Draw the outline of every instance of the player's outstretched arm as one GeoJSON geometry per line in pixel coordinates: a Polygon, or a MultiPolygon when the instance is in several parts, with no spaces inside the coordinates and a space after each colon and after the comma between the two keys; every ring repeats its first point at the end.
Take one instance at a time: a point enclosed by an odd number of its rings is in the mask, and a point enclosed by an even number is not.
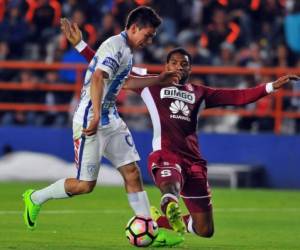
{"type": "Polygon", "coordinates": [[[157,76],[141,77],[130,75],[130,76],[126,81],[123,87],[125,89],[134,89],[148,87],[155,85],[163,85],[178,84],[178,83],[181,78],[181,76],[179,72],[175,71],[164,71],[157,76]]]}
{"type": "Polygon", "coordinates": [[[265,84],[261,84],[257,86],[251,88],[241,89],[232,89],[212,88],[203,86],[205,93],[205,102],[207,108],[219,106],[223,106],[230,105],[236,106],[248,104],[254,102],[267,95],[289,83],[295,80],[299,80],[299,77],[294,75],[288,75],[281,77],[273,82],[265,84]]]}

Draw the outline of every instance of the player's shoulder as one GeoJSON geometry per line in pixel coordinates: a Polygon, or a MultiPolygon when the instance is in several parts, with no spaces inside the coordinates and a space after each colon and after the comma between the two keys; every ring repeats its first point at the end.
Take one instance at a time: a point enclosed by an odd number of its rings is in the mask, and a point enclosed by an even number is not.
{"type": "Polygon", "coordinates": [[[126,47],[126,41],[122,35],[121,36],[121,32],[120,34],[112,36],[105,40],[103,43],[104,44],[108,46],[111,46],[116,48],[121,49],[125,47],[126,47]]]}
{"type": "Polygon", "coordinates": [[[193,92],[196,91],[205,89],[205,87],[202,83],[194,82],[188,82],[190,83],[186,83],[185,86],[186,90],[193,92]]]}

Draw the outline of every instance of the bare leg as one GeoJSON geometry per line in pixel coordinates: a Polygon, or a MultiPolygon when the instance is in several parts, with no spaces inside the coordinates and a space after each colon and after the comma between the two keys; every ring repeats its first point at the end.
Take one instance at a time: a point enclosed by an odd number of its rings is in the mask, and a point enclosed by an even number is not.
{"type": "Polygon", "coordinates": [[[188,231],[196,234],[199,236],[206,237],[208,238],[213,236],[214,232],[213,213],[212,211],[207,211],[209,212],[199,213],[191,213],[191,215],[192,221],[188,221],[188,226],[187,224],[188,231]]]}
{"type": "Polygon", "coordinates": [[[128,200],[131,207],[135,213],[136,215],[140,215],[150,217],[150,206],[148,198],[146,191],[144,191],[143,186],[142,180],[139,168],[135,162],[131,163],[118,168],[124,180],[125,185],[125,189],[128,195],[128,200]]]}
{"type": "Polygon", "coordinates": [[[96,184],[96,180],[94,181],[84,181],[78,180],[74,178],[69,178],[65,180],[65,184],[64,185],[66,193],[72,195],[78,195],[92,192],[96,184]]]}

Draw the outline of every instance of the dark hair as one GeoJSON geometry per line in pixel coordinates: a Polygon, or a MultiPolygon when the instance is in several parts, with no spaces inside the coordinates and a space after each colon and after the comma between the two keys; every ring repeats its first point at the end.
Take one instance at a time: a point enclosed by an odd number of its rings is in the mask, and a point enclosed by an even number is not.
{"type": "Polygon", "coordinates": [[[178,53],[188,57],[189,63],[190,65],[192,62],[192,58],[190,54],[183,48],[181,47],[177,47],[179,48],[175,48],[170,51],[167,55],[167,63],[169,62],[171,57],[173,54],[178,53]]]}
{"type": "Polygon", "coordinates": [[[127,18],[126,23],[126,29],[129,29],[131,25],[135,23],[140,28],[148,27],[148,26],[156,28],[160,25],[162,21],[158,14],[155,11],[155,10],[150,7],[145,6],[141,6],[137,8],[136,8],[130,12],[127,18]]]}

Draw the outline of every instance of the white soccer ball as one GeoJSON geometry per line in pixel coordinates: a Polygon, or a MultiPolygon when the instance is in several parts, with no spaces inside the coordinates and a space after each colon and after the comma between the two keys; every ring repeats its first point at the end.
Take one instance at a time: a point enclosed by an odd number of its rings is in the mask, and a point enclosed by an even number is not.
{"type": "Polygon", "coordinates": [[[158,226],[156,222],[154,221],[149,217],[137,216],[133,216],[129,221],[126,226],[125,232],[128,239],[130,243],[131,244],[138,247],[142,247],[149,246],[157,236],[158,234],[158,226]]]}

